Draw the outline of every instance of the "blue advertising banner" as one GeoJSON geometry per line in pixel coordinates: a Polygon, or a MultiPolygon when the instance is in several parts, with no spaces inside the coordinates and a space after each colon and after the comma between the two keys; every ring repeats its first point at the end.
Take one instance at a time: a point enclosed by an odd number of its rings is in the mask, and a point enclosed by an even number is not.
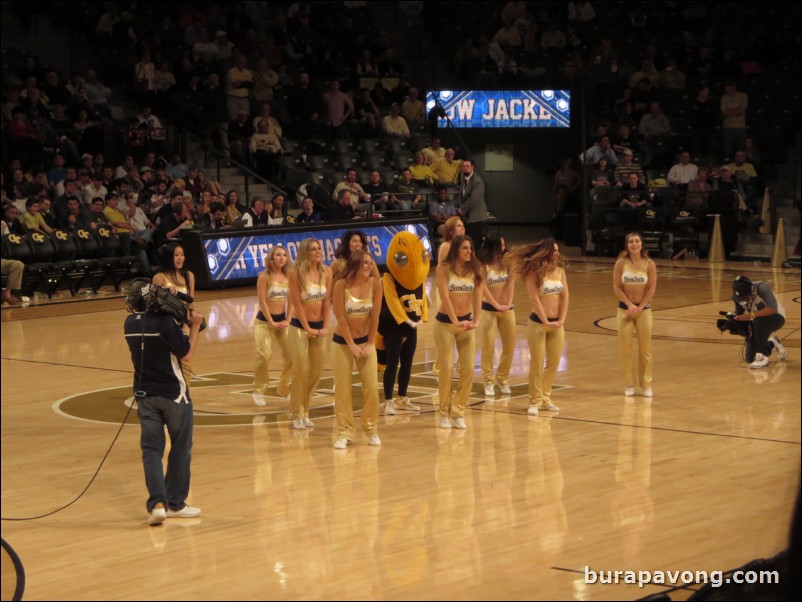
{"type": "MultiPolygon", "coordinates": [[[[458,91],[439,90],[427,92],[426,103],[427,113],[438,105],[442,107],[454,127],[462,128],[570,128],[570,90],[528,90],[512,91],[508,90],[458,91]]],[[[438,122],[439,127],[447,127],[447,120],[441,117],[438,122]]]]}
{"type": "Polygon", "coordinates": [[[284,229],[275,231],[261,229],[242,231],[226,236],[203,237],[202,243],[211,285],[247,279],[256,279],[265,266],[265,259],[272,246],[280,245],[287,249],[292,260],[296,261],[299,244],[306,238],[315,238],[322,243],[325,263],[330,264],[345,232],[350,229],[357,229],[365,233],[368,243],[368,249],[377,264],[382,265],[386,263],[385,253],[394,235],[403,230],[411,231],[422,240],[425,248],[431,252],[432,248],[426,221],[422,220],[418,223],[397,223],[387,224],[382,222],[339,225],[335,228],[310,230],[303,228],[284,229]]]}

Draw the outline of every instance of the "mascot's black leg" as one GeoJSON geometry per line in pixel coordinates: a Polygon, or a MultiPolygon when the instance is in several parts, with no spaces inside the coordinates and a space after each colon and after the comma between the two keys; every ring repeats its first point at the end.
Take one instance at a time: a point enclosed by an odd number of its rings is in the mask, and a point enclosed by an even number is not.
{"type": "Polygon", "coordinates": [[[400,366],[398,378],[398,391],[399,397],[407,397],[407,389],[411,376],[412,368],[417,342],[417,330],[410,328],[411,333],[407,334],[406,340],[402,343],[400,353],[400,366]]]}
{"type": "Polygon", "coordinates": [[[400,359],[403,336],[400,330],[396,329],[392,329],[387,332],[383,333],[385,349],[386,363],[383,378],[385,405],[384,415],[395,415],[395,410],[393,400],[393,392],[400,359]]]}

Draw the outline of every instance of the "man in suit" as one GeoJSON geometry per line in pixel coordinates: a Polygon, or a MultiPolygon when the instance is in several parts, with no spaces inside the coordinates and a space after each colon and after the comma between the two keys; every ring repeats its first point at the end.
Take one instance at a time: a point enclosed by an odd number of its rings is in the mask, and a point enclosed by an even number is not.
{"type": "Polygon", "coordinates": [[[475,170],[475,165],[473,159],[465,159],[462,164],[462,180],[460,186],[460,211],[466,230],[466,234],[471,237],[474,243],[474,248],[478,248],[482,241],[487,213],[487,208],[485,200],[485,184],[482,178],[475,170]]]}

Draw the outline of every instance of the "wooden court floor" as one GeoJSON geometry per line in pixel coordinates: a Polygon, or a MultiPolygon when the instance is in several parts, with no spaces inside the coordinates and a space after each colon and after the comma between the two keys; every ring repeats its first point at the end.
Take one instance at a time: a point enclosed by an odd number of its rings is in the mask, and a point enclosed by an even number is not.
{"type": "MultiPolygon", "coordinates": [[[[726,571],[784,549],[800,472],[800,274],[750,266],[658,261],[659,286],[654,302],[654,399],[625,398],[617,351],[610,259],[576,258],[567,268],[571,299],[564,352],[553,398],[561,413],[528,418],[526,390],[528,355],[524,333],[528,310],[522,286],[516,296],[518,331],[512,397],[485,400],[477,369],[466,432],[436,428],[436,378],[431,372],[434,349],[431,325],[421,327],[411,392],[422,413],[380,418],[381,449],[368,447],[362,438],[344,451],[333,450],[332,381],[328,362],[313,407],[314,430],[290,431],[286,403],[277,398],[257,408],[250,395],[256,297],[250,288],[200,293],[196,304],[209,321],[192,363],[196,422],[191,503],[204,511],[197,519],[169,519],[162,527],[148,528],[135,412],[117,435],[129,404],[133,370],[121,330],[126,313],[121,299],[2,311],[2,537],[17,553],[25,571],[25,600],[490,600],[631,600],[663,591],[682,601],[698,586],[591,584],[592,571],[726,571]],[[756,373],[739,359],[742,339],[716,331],[717,311],[730,309],[730,282],[738,273],[772,281],[789,315],[780,335],[788,349],[788,359],[756,373]],[[74,504],[43,519],[11,520],[48,514],[80,496],[74,504]],[[97,478],[81,496],[113,442],[97,478]]],[[[12,563],[2,558],[2,600],[10,599],[16,583],[12,563]]]]}

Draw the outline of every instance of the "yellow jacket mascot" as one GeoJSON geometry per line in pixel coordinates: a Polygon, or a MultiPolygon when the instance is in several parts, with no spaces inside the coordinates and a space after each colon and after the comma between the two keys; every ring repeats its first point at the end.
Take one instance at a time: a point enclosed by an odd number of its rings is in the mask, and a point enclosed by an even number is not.
{"type": "Polygon", "coordinates": [[[410,379],[414,355],[417,343],[417,327],[428,320],[428,301],[424,286],[430,265],[430,254],[416,234],[403,230],[394,236],[388,248],[386,265],[389,271],[382,276],[383,298],[379,321],[377,342],[378,364],[386,366],[383,378],[385,402],[384,415],[395,415],[397,410],[419,412],[420,407],[411,403],[407,395],[407,389],[410,379]],[[397,373],[398,375],[398,398],[392,398],[397,373]]]}

